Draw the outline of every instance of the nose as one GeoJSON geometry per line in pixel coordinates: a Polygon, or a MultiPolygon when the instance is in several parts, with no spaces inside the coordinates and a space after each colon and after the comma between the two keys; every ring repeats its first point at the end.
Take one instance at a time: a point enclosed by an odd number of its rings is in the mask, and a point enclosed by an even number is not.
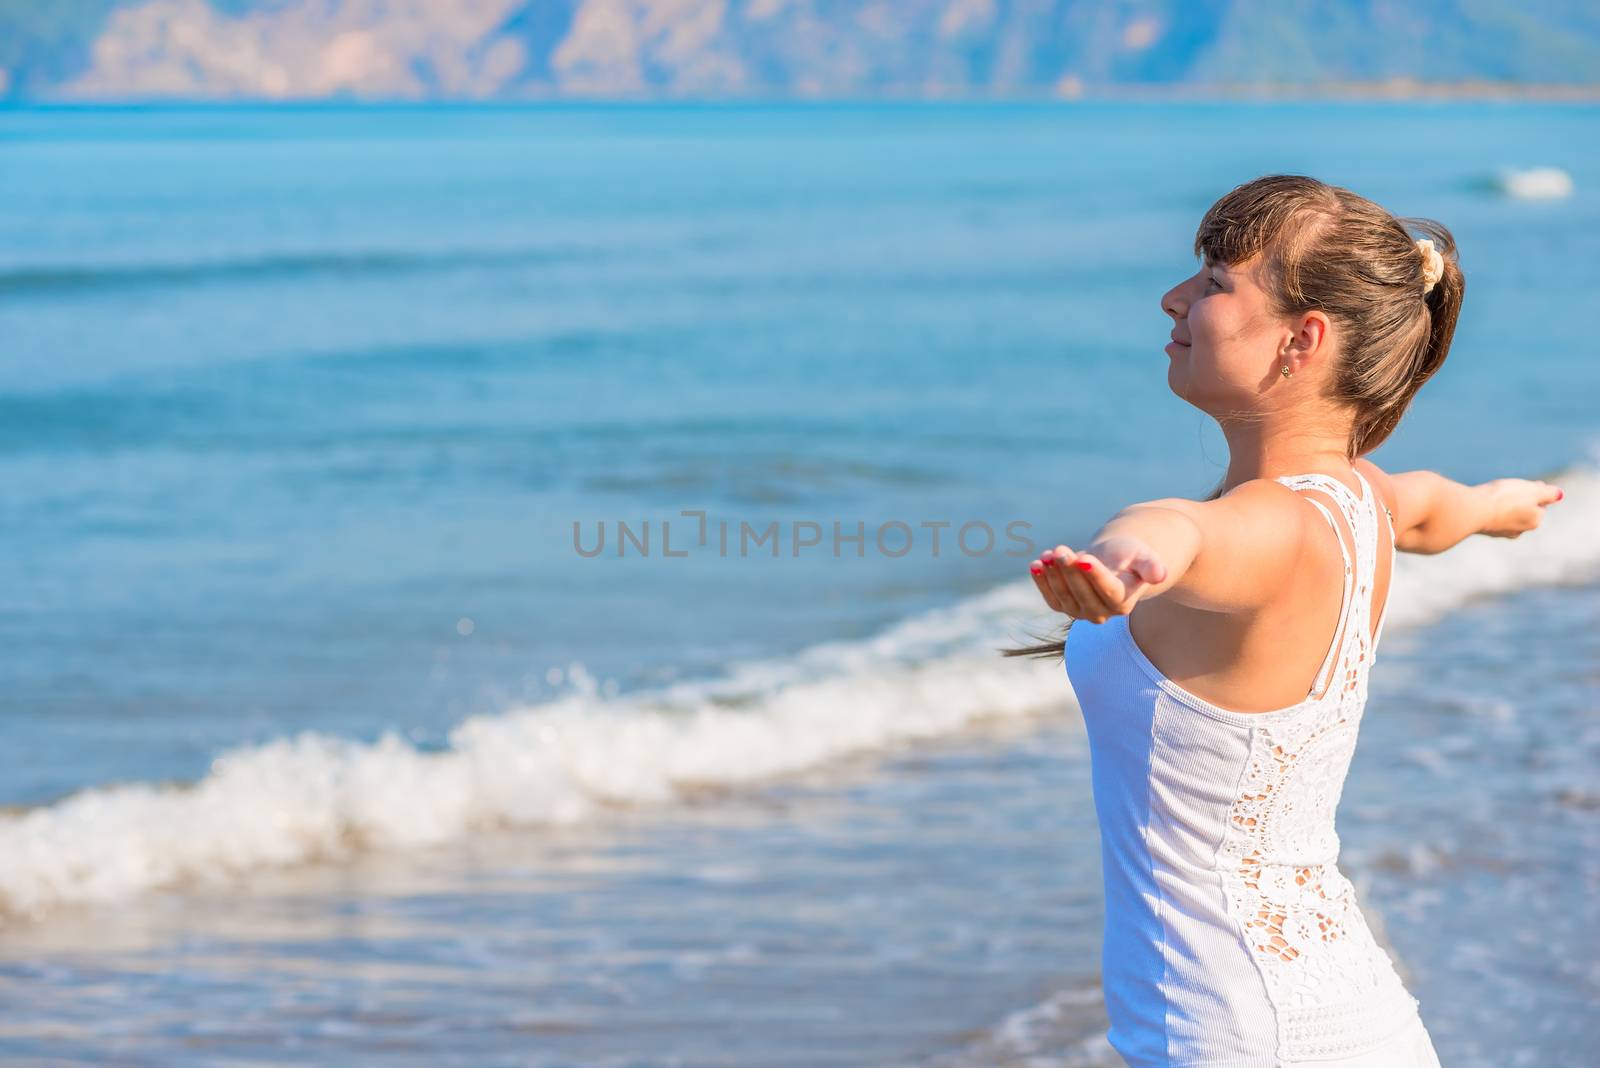
{"type": "Polygon", "coordinates": [[[1180,283],[1165,293],[1161,299],[1162,310],[1176,322],[1186,316],[1188,307],[1188,301],[1183,292],[1184,285],[1180,283]]]}

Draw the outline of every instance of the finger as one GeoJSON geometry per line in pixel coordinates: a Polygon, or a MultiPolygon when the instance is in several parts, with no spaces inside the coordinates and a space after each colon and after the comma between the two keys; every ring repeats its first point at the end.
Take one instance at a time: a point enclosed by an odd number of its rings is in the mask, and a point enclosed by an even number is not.
{"type": "Polygon", "coordinates": [[[1166,581],[1169,576],[1167,567],[1150,548],[1138,550],[1121,568],[1112,571],[1111,577],[1122,582],[1124,591],[1122,606],[1122,611],[1129,611],[1135,601],[1147,593],[1146,585],[1153,587],[1166,581]]]}
{"type": "Polygon", "coordinates": [[[1559,487],[1545,483],[1543,491],[1538,502],[1541,506],[1546,505],[1562,500],[1564,496],[1564,491],[1559,487]]]}
{"type": "Polygon", "coordinates": [[[1049,608],[1053,611],[1063,611],[1060,602],[1045,576],[1045,567],[1040,561],[1036,560],[1030,564],[1030,573],[1035,585],[1049,608]]]}
{"type": "Polygon", "coordinates": [[[1129,564],[1127,569],[1132,571],[1144,581],[1155,584],[1165,581],[1167,577],[1167,571],[1165,566],[1152,550],[1146,549],[1137,553],[1129,564]]]}
{"type": "Polygon", "coordinates": [[[1092,568],[1082,573],[1111,611],[1121,612],[1137,588],[1145,581],[1135,573],[1125,570],[1113,573],[1104,562],[1089,554],[1083,554],[1077,560],[1092,563],[1092,568]]]}
{"type": "Polygon", "coordinates": [[[1060,611],[1075,617],[1081,617],[1085,612],[1068,584],[1062,558],[1056,555],[1046,554],[1045,565],[1045,577],[1061,606],[1060,611]]]}
{"type": "Polygon", "coordinates": [[[1090,615],[1094,607],[1093,601],[1087,600],[1072,582],[1072,562],[1077,554],[1064,545],[1057,545],[1044,554],[1053,565],[1045,574],[1049,576],[1056,591],[1069,612],[1080,618],[1090,615]]]}
{"type": "Polygon", "coordinates": [[[1064,565],[1062,555],[1059,551],[1043,553],[1044,575],[1061,606],[1059,610],[1075,617],[1081,617],[1086,614],[1075,593],[1069,585],[1066,573],[1069,568],[1064,565]]]}
{"type": "Polygon", "coordinates": [[[1088,571],[1080,565],[1088,563],[1091,569],[1096,565],[1090,557],[1084,555],[1076,558],[1064,570],[1067,576],[1069,587],[1079,604],[1085,609],[1086,617],[1097,623],[1116,613],[1113,604],[1103,597],[1089,578],[1088,571]]]}
{"type": "Polygon", "coordinates": [[[1090,617],[1100,614],[1101,601],[1088,586],[1080,581],[1081,572],[1076,564],[1083,556],[1062,544],[1053,551],[1056,572],[1064,598],[1072,604],[1076,613],[1081,617],[1090,617]]]}

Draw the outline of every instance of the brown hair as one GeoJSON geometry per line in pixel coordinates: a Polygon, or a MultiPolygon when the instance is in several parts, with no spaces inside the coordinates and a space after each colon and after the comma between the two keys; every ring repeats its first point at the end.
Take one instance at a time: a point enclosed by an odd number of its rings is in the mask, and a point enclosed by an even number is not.
{"type": "MultiPolygon", "coordinates": [[[[1396,217],[1379,205],[1344,188],[1299,175],[1269,175],[1238,186],[1213,204],[1200,222],[1194,242],[1194,253],[1212,262],[1234,265],[1261,255],[1263,285],[1275,313],[1289,317],[1320,309],[1339,325],[1341,356],[1329,380],[1328,398],[1355,413],[1347,446],[1352,459],[1374,450],[1391,435],[1422,385],[1443,366],[1465,293],[1453,235],[1442,224],[1429,219],[1396,217]],[[1429,238],[1443,259],[1444,273],[1424,295],[1424,259],[1413,233],[1429,238]]],[[[1064,653],[1064,639],[1000,652],[1006,655],[1052,657],[1064,653]]],[[[1220,483],[1205,500],[1221,497],[1220,483]]]]}

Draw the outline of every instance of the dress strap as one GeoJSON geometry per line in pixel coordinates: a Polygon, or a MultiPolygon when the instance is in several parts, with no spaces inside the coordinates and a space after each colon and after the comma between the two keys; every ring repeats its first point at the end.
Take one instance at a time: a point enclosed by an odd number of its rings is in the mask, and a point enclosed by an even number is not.
{"type": "MultiPolygon", "coordinates": [[[[1374,525],[1373,536],[1376,544],[1376,512],[1378,508],[1382,508],[1388,520],[1390,550],[1389,584],[1386,591],[1384,605],[1380,606],[1377,627],[1372,636],[1372,647],[1375,652],[1388,617],[1387,606],[1393,595],[1396,563],[1398,553],[1393,514],[1365,477],[1358,469],[1356,474],[1361,480],[1373,504],[1374,525]]],[[[1376,584],[1376,545],[1374,545],[1371,583],[1376,584]]]]}
{"type": "MultiPolygon", "coordinates": [[[[1353,593],[1358,577],[1356,573],[1359,556],[1354,560],[1337,521],[1326,506],[1316,499],[1307,497],[1307,501],[1321,512],[1331,527],[1339,544],[1344,564],[1344,579],[1340,613],[1334,636],[1308,696],[1317,697],[1326,693],[1327,678],[1340,659],[1348,638],[1348,626],[1354,601],[1353,593]]],[[[1306,488],[1323,489],[1323,482],[1332,483],[1345,493],[1346,500],[1355,500],[1355,493],[1331,476],[1313,473],[1302,475],[1281,476],[1276,479],[1295,491],[1306,488]]],[[[1345,515],[1353,539],[1360,539],[1353,511],[1341,504],[1341,510],[1345,515]]]]}
{"type": "Polygon", "coordinates": [[[1393,545],[1393,524],[1394,518],[1392,512],[1379,496],[1369,481],[1359,470],[1353,468],[1364,489],[1367,498],[1374,503],[1374,514],[1376,514],[1376,508],[1381,507],[1388,519],[1391,531],[1391,545],[1393,545]]]}

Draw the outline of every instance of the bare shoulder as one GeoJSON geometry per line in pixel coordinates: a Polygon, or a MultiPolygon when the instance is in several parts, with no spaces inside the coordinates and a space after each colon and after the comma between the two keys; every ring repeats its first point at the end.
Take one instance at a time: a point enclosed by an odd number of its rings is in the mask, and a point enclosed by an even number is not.
{"type": "Polygon", "coordinates": [[[1132,506],[1166,508],[1186,514],[1200,531],[1200,548],[1180,583],[1167,592],[1172,599],[1197,608],[1221,612],[1247,612],[1271,602],[1291,576],[1303,550],[1307,509],[1293,490],[1271,478],[1247,480],[1214,500],[1196,501],[1183,498],[1163,498],[1132,506]]]}
{"type": "Polygon", "coordinates": [[[1439,506],[1439,488],[1447,481],[1430,470],[1416,470],[1390,474],[1365,459],[1356,459],[1355,464],[1372,485],[1388,510],[1394,531],[1396,547],[1401,551],[1419,551],[1414,533],[1424,527],[1439,506]]]}
{"type": "Polygon", "coordinates": [[[1399,503],[1399,488],[1395,479],[1369,460],[1358,457],[1354,462],[1354,466],[1367,480],[1379,497],[1391,518],[1398,525],[1399,503]]]}

